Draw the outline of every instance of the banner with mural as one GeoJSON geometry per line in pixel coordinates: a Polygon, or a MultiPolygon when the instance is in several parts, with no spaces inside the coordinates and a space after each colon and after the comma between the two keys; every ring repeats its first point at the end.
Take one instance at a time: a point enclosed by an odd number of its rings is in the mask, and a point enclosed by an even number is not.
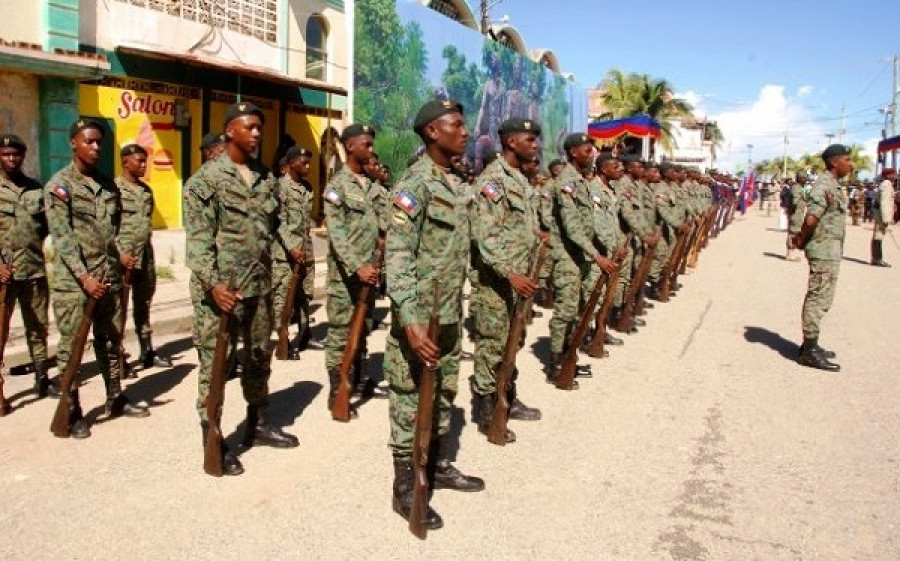
{"type": "Polygon", "coordinates": [[[513,117],[536,119],[542,126],[543,163],[563,155],[562,141],[569,132],[584,131],[587,121],[587,93],[574,83],[525,56],[412,0],[370,0],[356,3],[354,122],[373,124],[379,132],[374,144],[382,162],[388,164],[396,178],[422,143],[412,129],[412,122],[419,107],[430,99],[452,98],[463,103],[470,140],[467,158],[480,171],[484,154],[499,148],[498,127],[503,120],[513,117]]]}

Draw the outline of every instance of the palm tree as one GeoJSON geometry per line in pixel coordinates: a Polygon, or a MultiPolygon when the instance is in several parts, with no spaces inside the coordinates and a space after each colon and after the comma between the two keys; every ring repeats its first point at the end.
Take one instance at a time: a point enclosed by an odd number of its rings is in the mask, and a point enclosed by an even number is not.
{"type": "Polygon", "coordinates": [[[871,158],[867,155],[863,153],[864,147],[858,144],[854,144],[849,146],[851,152],[850,157],[853,164],[853,169],[850,178],[853,182],[857,180],[857,174],[862,171],[871,171],[873,162],[871,158]]]}
{"type": "Polygon", "coordinates": [[[599,86],[602,90],[601,99],[606,110],[597,117],[601,120],[618,119],[642,114],[651,117],[660,124],[661,132],[660,145],[669,150],[676,144],[671,131],[673,122],[684,117],[692,118],[692,107],[688,102],[674,97],[672,86],[665,79],[655,79],[645,74],[627,73],[612,68],[599,86]]]}
{"type": "Polygon", "coordinates": [[[723,145],[724,141],[724,135],[715,120],[710,122],[706,122],[704,128],[704,140],[710,143],[712,160],[715,160],[717,155],[717,149],[723,145]]]}

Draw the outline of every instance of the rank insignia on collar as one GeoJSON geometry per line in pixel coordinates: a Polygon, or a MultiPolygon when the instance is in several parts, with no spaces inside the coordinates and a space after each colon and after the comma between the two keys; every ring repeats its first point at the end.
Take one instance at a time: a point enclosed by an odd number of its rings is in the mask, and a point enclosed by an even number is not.
{"type": "Polygon", "coordinates": [[[401,190],[394,199],[393,204],[408,214],[413,214],[418,207],[419,203],[415,196],[414,196],[405,190],[401,190]]]}
{"type": "Polygon", "coordinates": [[[493,182],[488,182],[482,186],[481,192],[492,202],[494,202],[501,198],[501,193],[497,186],[493,182]]]}
{"type": "Polygon", "coordinates": [[[62,185],[57,185],[51,189],[51,193],[64,202],[68,203],[70,199],[70,195],[68,190],[62,185]]]}
{"type": "Polygon", "coordinates": [[[341,203],[341,198],[339,194],[333,189],[328,189],[324,195],[325,199],[333,204],[337,205],[341,203]]]}
{"type": "Polygon", "coordinates": [[[561,188],[562,193],[570,194],[570,195],[574,193],[575,189],[574,188],[571,184],[564,184],[561,188]]]}

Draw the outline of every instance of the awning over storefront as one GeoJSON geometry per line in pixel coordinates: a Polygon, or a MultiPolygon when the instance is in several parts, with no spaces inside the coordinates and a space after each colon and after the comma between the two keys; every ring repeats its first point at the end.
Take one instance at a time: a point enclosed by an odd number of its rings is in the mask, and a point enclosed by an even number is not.
{"type": "Polygon", "coordinates": [[[27,73],[45,76],[58,76],[76,79],[94,79],[103,77],[110,69],[110,64],[104,56],[92,53],[55,49],[51,51],[46,51],[39,45],[20,42],[10,42],[0,39],[0,67],[7,68],[27,73]]]}
{"type": "Polygon", "coordinates": [[[620,119],[590,123],[588,126],[588,135],[599,140],[612,140],[627,135],[642,138],[648,138],[659,139],[661,127],[658,122],[646,115],[637,116],[620,119]]]}
{"type": "Polygon", "coordinates": [[[879,154],[896,150],[900,150],[900,136],[895,136],[883,140],[878,143],[877,151],[879,154]]]}
{"type": "Polygon", "coordinates": [[[229,62],[192,53],[183,53],[161,50],[151,50],[127,46],[121,46],[117,48],[120,53],[181,63],[194,66],[212,68],[291,87],[310,89],[343,96],[347,95],[347,89],[329,83],[316,80],[296,78],[265,68],[229,62]]]}

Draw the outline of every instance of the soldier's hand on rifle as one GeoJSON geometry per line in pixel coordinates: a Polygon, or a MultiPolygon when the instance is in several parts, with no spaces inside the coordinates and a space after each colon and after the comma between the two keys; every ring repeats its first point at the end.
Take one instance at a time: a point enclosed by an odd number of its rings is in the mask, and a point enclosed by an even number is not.
{"type": "Polygon", "coordinates": [[[9,283],[12,277],[13,268],[8,265],[2,264],[4,265],[0,265],[0,283],[4,284],[9,283]]]}
{"type": "Polygon", "coordinates": [[[370,264],[363,264],[356,272],[356,274],[361,281],[368,284],[375,285],[379,282],[380,270],[376,267],[370,264]]]}
{"type": "Polygon", "coordinates": [[[619,265],[614,261],[603,256],[599,254],[597,254],[594,259],[596,264],[605,272],[608,274],[612,274],[614,272],[619,269],[619,265]]]}
{"type": "Polygon", "coordinates": [[[85,292],[93,299],[100,299],[109,291],[109,285],[86,273],[78,279],[85,292]]]}
{"type": "Polygon", "coordinates": [[[537,290],[537,285],[529,276],[511,272],[506,276],[515,292],[525,298],[531,298],[537,290]]]}
{"type": "Polygon", "coordinates": [[[537,234],[539,238],[542,242],[549,243],[550,232],[546,230],[538,230],[537,234]]]}
{"type": "Polygon", "coordinates": [[[680,233],[685,234],[687,234],[690,230],[690,223],[686,221],[686,222],[682,224],[679,228],[680,233]]]}
{"type": "Polygon", "coordinates": [[[304,249],[302,245],[299,245],[290,250],[290,255],[292,260],[296,263],[303,263],[306,257],[304,249]]]}
{"type": "Polygon", "coordinates": [[[223,283],[214,286],[210,292],[214,301],[221,311],[227,313],[231,313],[234,309],[237,303],[243,299],[243,296],[237,291],[229,291],[227,285],[223,283]]]}
{"type": "Polygon", "coordinates": [[[418,357],[429,367],[436,365],[440,358],[440,354],[437,345],[428,338],[427,326],[414,324],[405,327],[405,332],[411,347],[418,357]]]}
{"type": "Polygon", "coordinates": [[[648,236],[643,237],[642,240],[649,248],[654,248],[658,243],[661,235],[657,232],[648,236]]]}
{"type": "Polygon", "coordinates": [[[123,252],[120,256],[120,262],[124,268],[129,270],[135,268],[137,264],[137,257],[123,252]]]}

